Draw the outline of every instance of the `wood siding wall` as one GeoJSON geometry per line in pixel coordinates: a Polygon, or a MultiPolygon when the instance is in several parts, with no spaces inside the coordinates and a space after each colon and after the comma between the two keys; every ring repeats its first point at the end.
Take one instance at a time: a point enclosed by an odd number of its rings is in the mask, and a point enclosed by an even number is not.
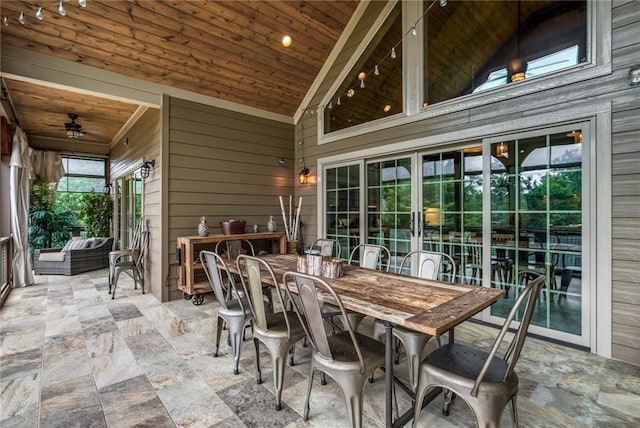
{"type": "Polygon", "coordinates": [[[294,126],[174,98],[170,98],[169,110],[168,193],[168,259],[170,266],[169,280],[171,284],[169,299],[179,298],[181,293],[176,286],[175,250],[177,237],[197,235],[197,225],[201,216],[206,216],[213,235],[221,233],[219,222],[225,219],[245,219],[248,227],[256,222],[265,231],[269,216],[273,215],[280,230],[283,230],[278,195],[293,195],[296,163],[294,157],[294,126]],[[278,165],[278,158],[283,158],[287,161],[284,167],[278,165]]]}
{"type": "MultiPolygon", "coordinates": [[[[637,268],[640,261],[640,85],[612,98],[612,267],[613,309],[612,320],[612,357],[640,365],[640,279],[637,268]]],[[[612,51],[613,73],[624,77],[628,75],[630,67],[640,66],[640,1],[614,2],[612,10],[612,51]]]]}
{"type": "MultiPolygon", "coordinates": [[[[303,210],[303,219],[307,225],[305,240],[315,238],[318,223],[315,204],[318,189],[316,165],[318,159],[420,138],[467,130],[470,138],[482,138],[488,136],[487,126],[495,125],[495,129],[501,129],[508,120],[510,128],[518,120],[538,117],[572,109],[576,111],[598,104],[611,106],[612,177],[613,197],[612,214],[613,218],[612,281],[613,296],[612,357],[640,365],[640,280],[635,270],[640,257],[639,233],[640,207],[638,201],[640,177],[640,87],[631,87],[628,83],[629,67],[640,64],[640,38],[638,32],[640,17],[640,1],[619,1],[612,4],[611,73],[600,72],[598,77],[550,87],[531,94],[503,93],[502,97],[487,95],[488,102],[474,104],[468,108],[456,108],[455,104],[450,104],[450,112],[422,120],[320,145],[317,144],[317,115],[304,114],[296,128],[298,140],[302,139],[304,144],[296,147],[299,156],[303,155],[307,165],[312,166],[312,179],[310,185],[298,186],[297,192],[310,202],[303,210]],[[485,129],[484,134],[473,135],[474,129],[485,129]]],[[[367,10],[341,55],[351,55],[364,32],[380,9],[374,2],[367,10]]],[[[332,69],[309,105],[318,106],[338,72],[332,69]]],[[[334,67],[339,70],[345,63],[338,61],[334,67]]],[[[609,64],[599,64],[600,69],[606,69],[609,64]]],[[[549,125],[541,122],[538,126],[549,125]]]]}
{"type": "Polygon", "coordinates": [[[111,178],[118,178],[140,166],[142,160],[150,160],[155,159],[155,167],[151,170],[149,178],[145,179],[143,201],[144,205],[143,210],[147,229],[150,233],[149,238],[149,244],[145,266],[145,291],[150,292],[160,301],[166,300],[166,290],[164,286],[162,261],[164,260],[162,252],[161,213],[161,170],[162,166],[161,145],[162,131],[161,111],[157,109],[148,109],[131,128],[123,139],[112,147],[110,174],[111,178]],[[129,140],[128,145],[124,144],[125,139],[129,140]]]}

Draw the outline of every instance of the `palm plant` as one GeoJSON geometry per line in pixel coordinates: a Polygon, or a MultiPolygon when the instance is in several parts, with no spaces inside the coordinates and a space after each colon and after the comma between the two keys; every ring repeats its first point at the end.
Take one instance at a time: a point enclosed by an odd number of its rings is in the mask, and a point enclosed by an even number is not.
{"type": "Polygon", "coordinates": [[[62,247],[71,237],[71,229],[76,225],[76,215],[71,211],[63,210],[55,208],[55,204],[56,190],[46,181],[38,177],[34,181],[30,199],[30,203],[29,218],[30,222],[29,229],[29,240],[31,249],[62,247]]]}

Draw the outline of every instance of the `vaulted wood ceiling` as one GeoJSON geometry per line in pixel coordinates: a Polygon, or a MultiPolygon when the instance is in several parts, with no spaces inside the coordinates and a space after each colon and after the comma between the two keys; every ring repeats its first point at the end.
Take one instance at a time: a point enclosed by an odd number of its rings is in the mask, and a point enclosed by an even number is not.
{"type": "MultiPolygon", "coordinates": [[[[0,5],[0,14],[8,20],[8,25],[0,25],[2,46],[12,46],[153,82],[288,116],[293,116],[357,6],[357,0],[297,1],[110,1],[88,0],[84,9],[74,0],[63,1],[67,16],[58,15],[58,1],[3,1],[0,5]],[[294,42],[286,49],[281,43],[283,35],[290,35],[294,42]],[[39,6],[44,6],[44,18],[38,21],[35,16],[39,6]],[[20,25],[18,17],[24,11],[25,23],[20,25]]],[[[26,82],[5,79],[6,86],[22,126],[28,134],[52,138],[62,138],[69,111],[79,114],[78,122],[88,131],[82,140],[107,143],[114,137],[118,123],[122,125],[137,106],[26,82]]]]}

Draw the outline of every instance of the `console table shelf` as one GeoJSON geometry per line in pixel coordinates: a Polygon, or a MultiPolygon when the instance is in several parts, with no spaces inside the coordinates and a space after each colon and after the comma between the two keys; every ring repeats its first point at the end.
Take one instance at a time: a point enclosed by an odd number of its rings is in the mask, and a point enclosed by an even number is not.
{"type": "Polygon", "coordinates": [[[193,304],[200,304],[203,300],[202,294],[212,291],[211,287],[204,275],[197,274],[203,271],[203,266],[199,260],[199,254],[201,250],[209,250],[213,251],[217,243],[226,240],[246,240],[250,241],[265,240],[278,241],[280,254],[286,254],[287,250],[287,242],[284,233],[280,232],[261,232],[257,233],[250,233],[229,235],[191,236],[177,237],[176,261],[177,269],[177,281],[178,287],[183,293],[184,299],[192,299],[193,304]]]}

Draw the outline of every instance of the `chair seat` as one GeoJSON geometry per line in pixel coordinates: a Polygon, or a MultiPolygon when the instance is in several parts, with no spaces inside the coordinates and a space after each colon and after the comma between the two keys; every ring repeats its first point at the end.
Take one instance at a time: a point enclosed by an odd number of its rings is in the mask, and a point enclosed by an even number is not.
{"type": "MultiPolygon", "coordinates": [[[[288,333],[287,330],[287,325],[285,319],[285,315],[282,311],[275,313],[271,313],[267,314],[267,320],[268,330],[263,330],[258,325],[254,326],[254,332],[264,337],[286,337],[288,333]]],[[[290,335],[294,343],[305,335],[304,329],[297,317],[296,313],[288,310],[286,314],[289,321],[290,335]]]]}
{"type": "MultiPolygon", "coordinates": [[[[473,386],[488,356],[487,352],[468,345],[453,343],[441,346],[428,355],[423,363],[431,384],[444,384],[451,388],[452,385],[456,385],[462,389],[469,391],[473,386]]],[[[493,357],[479,390],[479,394],[494,393],[504,393],[504,391],[517,392],[518,378],[515,372],[503,382],[504,375],[507,370],[507,363],[499,357],[493,357]]]]}
{"type": "MultiPolygon", "coordinates": [[[[370,337],[360,333],[354,332],[358,345],[360,348],[366,366],[374,368],[384,365],[385,359],[385,348],[383,343],[370,337]]],[[[342,331],[332,335],[328,336],[328,342],[332,350],[332,354],[335,362],[353,363],[358,361],[358,357],[356,353],[348,331],[342,331]]]]}
{"type": "Polygon", "coordinates": [[[249,318],[253,317],[251,311],[246,299],[242,299],[242,307],[238,299],[231,299],[226,302],[227,306],[226,308],[222,307],[218,307],[218,313],[222,316],[240,316],[249,318]],[[244,311],[242,310],[244,305],[244,311]]]}

